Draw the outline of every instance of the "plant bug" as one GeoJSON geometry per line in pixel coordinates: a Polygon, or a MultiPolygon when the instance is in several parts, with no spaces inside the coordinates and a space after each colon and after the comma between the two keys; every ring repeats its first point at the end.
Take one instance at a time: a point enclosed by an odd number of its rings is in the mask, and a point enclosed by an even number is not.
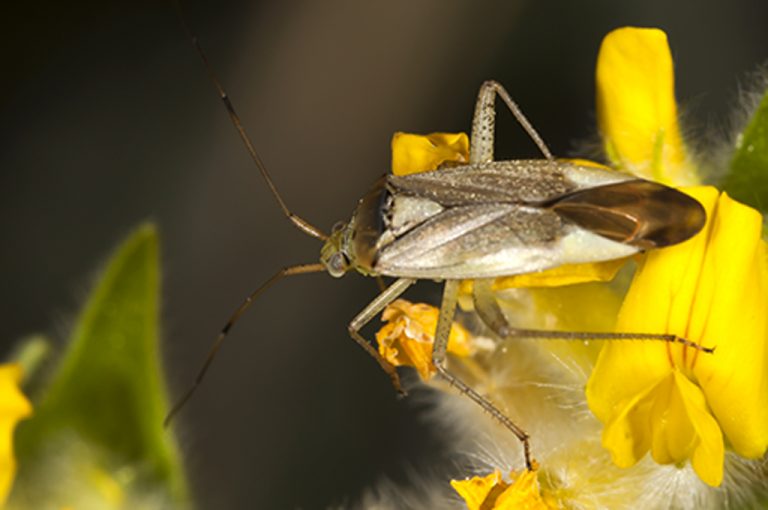
{"type": "Polygon", "coordinates": [[[446,366],[447,341],[457,304],[460,281],[474,279],[473,299],[478,316],[499,338],[530,337],[577,340],[598,339],[633,339],[678,342],[706,352],[713,351],[673,335],[648,333],[601,333],[518,329],[510,326],[490,290],[494,277],[537,272],[565,264],[597,262],[621,258],[644,250],[664,247],[685,241],[700,231],[707,219],[703,208],[696,200],[672,188],[615,171],[556,160],[537,132],[504,88],[494,80],[483,83],[478,94],[472,126],[469,163],[407,176],[385,175],[359,201],[349,222],[337,225],[329,235],[289,210],[250,140],[234,108],[194,35],[186,28],[231,119],[249,153],[284,215],[301,231],[324,242],[318,262],[282,268],[244,300],[222,328],[194,382],[169,412],[166,423],[180,410],[200,384],[228,333],[257,297],[284,277],[324,271],[337,278],[353,270],[366,276],[396,278],[347,325],[350,336],[379,363],[398,392],[403,392],[397,372],[361,333],[362,328],[419,279],[445,281],[432,355],[438,374],[503,424],[522,442],[526,467],[532,466],[528,434],[479,393],[453,374],[446,366]],[[543,159],[494,161],[495,103],[498,95],[543,154],[543,159]]]}

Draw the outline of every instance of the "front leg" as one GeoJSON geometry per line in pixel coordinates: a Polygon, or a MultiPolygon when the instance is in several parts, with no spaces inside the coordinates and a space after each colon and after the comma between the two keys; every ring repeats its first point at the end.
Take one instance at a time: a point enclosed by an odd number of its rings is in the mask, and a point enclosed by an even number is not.
{"type": "Polygon", "coordinates": [[[360,312],[348,325],[348,330],[351,338],[376,360],[384,371],[389,376],[394,387],[397,392],[402,395],[406,394],[400,383],[399,376],[394,366],[385,360],[369,341],[360,334],[360,330],[391,303],[396,299],[409,287],[415,282],[415,280],[406,278],[400,278],[383,291],[360,312]]]}
{"type": "Polygon", "coordinates": [[[439,375],[478,405],[512,432],[523,444],[524,457],[526,468],[532,470],[532,464],[528,434],[488,400],[448,370],[445,365],[448,340],[456,309],[460,280],[446,280],[445,284],[432,353],[432,361],[439,375]]]}

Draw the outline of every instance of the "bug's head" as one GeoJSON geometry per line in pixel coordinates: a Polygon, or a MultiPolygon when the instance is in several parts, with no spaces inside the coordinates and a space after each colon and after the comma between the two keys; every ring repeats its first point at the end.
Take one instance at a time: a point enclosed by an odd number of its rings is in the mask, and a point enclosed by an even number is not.
{"type": "Polygon", "coordinates": [[[383,212],[388,196],[385,178],[381,178],[375,184],[372,189],[360,199],[350,221],[346,223],[341,222],[336,224],[321,251],[321,262],[331,276],[340,277],[352,269],[366,276],[376,276],[375,265],[378,249],[378,244],[384,228],[383,212]]]}
{"type": "Polygon", "coordinates": [[[337,278],[341,277],[352,267],[351,258],[348,250],[349,228],[348,224],[339,221],[333,228],[331,234],[326,241],[321,250],[320,260],[330,275],[337,278]]]}

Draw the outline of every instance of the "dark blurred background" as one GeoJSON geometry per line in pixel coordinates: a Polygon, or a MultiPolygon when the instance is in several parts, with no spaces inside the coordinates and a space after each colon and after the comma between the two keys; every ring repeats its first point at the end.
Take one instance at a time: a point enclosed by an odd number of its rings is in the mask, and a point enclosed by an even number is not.
{"type": "MultiPolygon", "coordinates": [[[[3,340],[6,351],[21,335],[43,331],[62,339],[98,268],[114,245],[140,221],[154,219],[162,234],[165,359],[176,394],[192,379],[218,329],[242,298],[283,265],[317,261],[319,243],[291,228],[258,177],[177,20],[171,2],[41,2],[5,3],[0,9],[2,69],[0,105],[0,198],[3,340]]],[[[633,2],[401,0],[375,1],[332,0],[281,2],[188,2],[186,12],[289,206],[323,229],[348,216],[359,197],[389,165],[389,142],[393,131],[468,131],[476,90],[485,78],[502,81],[557,155],[570,155],[576,143],[594,137],[594,65],[599,42],[609,30],[623,25],[656,26],[667,30],[676,61],[677,93],[695,135],[729,124],[740,84],[768,57],[768,4],[763,0],[716,2],[646,0],[633,2]]],[[[200,508],[319,508],[334,502],[351,501],[382,477],[407,483],[411,470],[426,471],[446,464],[440,438],[429,430],[417,399],[397,401],[384,374],[346,335],[346,323],[377,293],[374,282],[352,274],[337,282],[324,274],[287,280],[269,292],[237,326],[198,394],[180,416],[177,424],[200,508]]],[[[510,158],[539,155],[505,112],[500,117],[497,155],[510,158]]],[[[437,301],[438,286],[427,283],[416,294],[437,301]]]]}

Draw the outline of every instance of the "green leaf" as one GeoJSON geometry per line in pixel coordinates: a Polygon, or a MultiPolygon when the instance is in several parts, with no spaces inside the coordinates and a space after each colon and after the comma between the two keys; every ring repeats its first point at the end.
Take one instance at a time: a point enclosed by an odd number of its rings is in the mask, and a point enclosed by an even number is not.
{"type": "Polygon", "coordinates": [[[176,504],[186,504],[187,489],[180,456],[172,434],[161,426],[168,408],[159,350],[159,263],[157,234],[153,225],[147,224],[137,229],[118,249],[111,258],[82,310],[67,348],[48,386],[43,389],[33,417],[20,425],[17,436],[20,491],[28,498],[32,493],[39,503],[42,486],[56,481],[37,479],[54,464],[67,464],[69,471],[65,476],[73,487],[79,484],[78,466],[82,467],[83,475],[107,495],[113,494],[113,484],[122,490],[139,487],[176,504]],[[83,455],[91,456],[90,462],[84,462],[83,455]]]}
{"type": "Polygon", "coordinates": [[[738,138],[736,148],[730,164],[730,170],[723,183],[723,189],[732,197],[759,210],[764,213],[768,212],[768,91],[767,91],[745,129],[738,138]]]}

